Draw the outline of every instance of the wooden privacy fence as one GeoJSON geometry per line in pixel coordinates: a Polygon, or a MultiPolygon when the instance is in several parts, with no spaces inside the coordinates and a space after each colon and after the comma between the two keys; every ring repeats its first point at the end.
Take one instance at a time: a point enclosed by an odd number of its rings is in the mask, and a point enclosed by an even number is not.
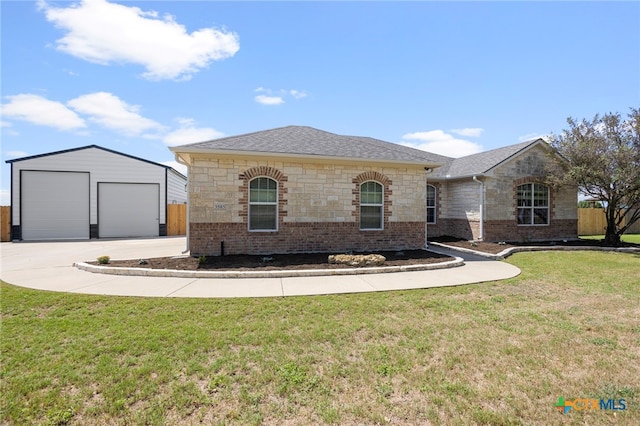
{"type": "MultiPolygon", "coordinates": [[[[604,211],[600,208],[578,208],[578,235],[605,235],[607,223],[604,211]]],[[[640,221],[636,221],[626,232],[627,234],[640,233],[640,221]]]]}
{"type": "MultiPolygon", "coordinates": [[[[169,204],[167,212],[167,235],[171,236],[180,235],[186,235],[186,204],[169,204]]],[[[11,240],[11,231],[10,206],[0,206],[0,220],[1,224],[0,235],[0,239],[3,243],[11,240]]]]}
{"type": "Polygon", "coordinates": [[[10,206],[0,206],[0,219],[1,223],[0,236],[0,241],[5,242],[10,241],[11,235],[10,237],[11,229],[10,210],[10,206]]]}
{"type": "Polygon", "coordinates": [[[186,235],[186,225],[187,219],[186,210],[187,204],[169,204],[167,212],[167,236],[186,235]]]}

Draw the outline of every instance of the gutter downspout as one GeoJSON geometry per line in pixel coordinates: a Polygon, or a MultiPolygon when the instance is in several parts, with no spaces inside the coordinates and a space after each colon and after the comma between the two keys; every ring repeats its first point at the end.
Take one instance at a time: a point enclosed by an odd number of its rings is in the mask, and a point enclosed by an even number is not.
{"type": "MultiPolygon", "coordinates": [[[[180,253],[184,254],[190,251],[189,247],[190,223],[190,211],[189,188],[189,177],[187,173],[187,181],[185,191],[186,189],[187,196],[186,219],[186,245],[185,250],[180,253]]],[[[184,161],[177,153],[173,153],[175,158],[178,163],[189,167],[189,164],[184,161]]]]}
{"type": "MultiPolygon", "coordinates": [[[[425,236],[424,234],[425,239],[424,248],[428,250],[428,210],[427,201],[425,197],[425,236]]],[[[425,196],[426,196],[428,185],[428,175],[433,172],[433,169],[428,167],[424,167],[425,173],[425,196]]]]}
{"type": "Polygon", "coordinates": [[[480,185],[480,202],[479,209],[480,219],[479,240],[484,240],[484,183],[478,179],[478,175],[474,175],[472,179],[480,185]]]}

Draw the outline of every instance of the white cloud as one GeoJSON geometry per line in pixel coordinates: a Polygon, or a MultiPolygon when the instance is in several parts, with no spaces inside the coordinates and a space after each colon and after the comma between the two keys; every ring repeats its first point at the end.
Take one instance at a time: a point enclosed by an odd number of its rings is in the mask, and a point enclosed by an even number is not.
{"type": "Polygon", "coordinates": [[[261,86],[253,90],[258,93],[264,93],[261,95],[254,96],[254,100],[259,103],[265,105],[279,105],[285,103],[285,97],[290,97],[297,100],[307,97],[309,95],[304,91],[293,89],[288,90],[282,89],[275,91],[276,95],[275,96],[273,90],[261,86]]]}
{"type": "Polygon", "coordinates": [[[401,144],[410,147],[454,158],[460,157],[477,153],[482,151],[482,146],[476,143],[461,139],[458,139],[451,135],[441,130],[435,130],[431,131],[410,133],[403,135],[401,144]]]}
{"type": "Polygon", "coordinates": [[[31,123],[55,128],[59,130],[72,130],[86,127],[84,120],[63,104],[59,102],[49,100],[39,95],[29,94],[21,94],[13,96],[7,96],[10,102],[0,106],[0,113],[3,117],[26,121],[31,123]]]}
{"type": "Polygon", "coordinates": [[[293,89],[295,90],[290,90],[289,93],[292,96],[296,99],[301,99],[308,96],[306,92],[302,91],[300,91],[293,89]]]}
{"type": "Polygon", "coordinates": [[[196,126],[195,120],[188,118],[178,118],[177,120],[181,127],[165,135],[162,141],[169,146],[174,146],[205,141],[222,137],[225,135],[221,132],[217,131],[216,129],[204,127],[200,128],[196,126]]]}
{"type": "Polygon", "coordinates": [[[107,2],[106,0],[85,0],[67,7],[55,7],[42,0],[37,4],[45,14],[47,20],[67,33],[57,41],[57,49],[76,57],[102,65],[126,63],[140,64],[146,68],[143,77],[153,80],[172,79],[189,79],[191,75],[207,67],[211,62],[231,57],[239,50],[239,39],[237,34],[222,29],[205,28],[189,33],[184,26],[176,22],[172,16],[167,15],[160,19],[156,11],[144,11],[137,7],[107,2]]]}
{"type": "Polygon", "coordinates": [[[27,152],[21,151],[6,151],[5,153],[6,157],[11,158],[18,158],[25,157],[29,155],[27,152]]]}
{"type": "Polygon", "coordinates": [[[484,129],[480,128],[464,128],[460,129],[451,129],[450,131],[455,134],[462,136],[471,137],[479,137],[483,133],[484,129]]]}
{"type": "Polygon", "coordinates": [[[188,167],[175,161],[166,161],[161,163],[161,164],[169,166],[173,168],[187,177],[188,167]]]}
{"type": "Polygon", "coordinates": [[[12,123],[2,120],[0,120],[0,127],[12,127],[12,123]]]}
{"type": "Polygon", "coordinates": [[[5,206],[7,206],[11,204],[10,197],[10,191],[11,190],[2,188],[1,190],[0,188],[0,205],[5,206]]]}
{"type": "Polygon", "coordinates": [[[279,105],[284,103],[285,102],[283,98],[279,96],[258,95],[254,98],[256,102],[257,102],[264,105],[279,105]]]}
{"type": "Polygon", "coordinates": [[[91,121],[96,123],[104,127],[128,136],[139,136],[145,132],[162,130],[162,126],[158,123],[150,119],[142,117],[139,113],[141,107],[134,105],[130,105],[111,93],[105,92],[96,92],[78,97],[67,102],[68,105],[78,112],[89,116],[91,121]]]}

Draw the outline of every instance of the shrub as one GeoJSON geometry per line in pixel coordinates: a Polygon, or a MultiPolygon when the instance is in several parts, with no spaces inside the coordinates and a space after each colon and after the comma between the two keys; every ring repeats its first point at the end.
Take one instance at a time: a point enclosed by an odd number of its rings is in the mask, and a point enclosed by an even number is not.
{"type": "Polygon", "coordinates": [[[110,257],[105,255],[106,256],[101,256],[97,258],[98,263],[101,264],[109,264],[110,262],[110,257]]]}
{"type": "Polygon", "coordinates": [[[377,254],[361,255],[357,255],[340,254],[336,255],[328,255],[328,263],[335,264],[346,264],[346,265],[359,267],[366,266],[379,266],[383,265],[386,259],[384,256],[377,254]]]}

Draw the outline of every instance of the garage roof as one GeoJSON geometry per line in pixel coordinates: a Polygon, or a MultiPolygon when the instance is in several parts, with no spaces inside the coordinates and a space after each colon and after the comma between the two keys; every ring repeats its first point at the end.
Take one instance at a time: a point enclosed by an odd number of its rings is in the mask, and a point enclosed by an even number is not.
{"type": "Polygon", "coordinates": [[[161,167],[167,169],[171,169],[182,176],[184,176],[181,173],[169,166],[127,154],[113,150],[96,145],[87,146],[63,150],[41,154],[18,158],[14,159],[6,160],[6,163],[11,163],[29,160],[39,158],[56,155],[63,154],[76,151],[84,150],[94,148],[140,161],[161,167]]]}

